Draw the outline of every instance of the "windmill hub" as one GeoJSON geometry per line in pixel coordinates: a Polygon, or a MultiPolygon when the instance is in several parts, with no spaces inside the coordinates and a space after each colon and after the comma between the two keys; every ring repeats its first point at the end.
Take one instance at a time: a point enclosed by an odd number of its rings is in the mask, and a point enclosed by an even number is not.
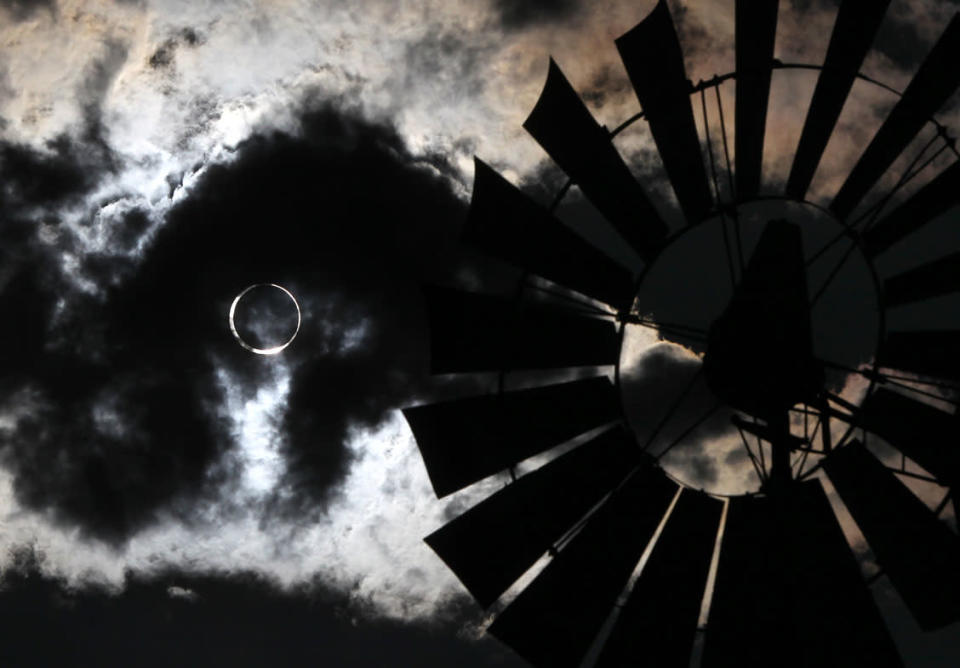
{"type": "Polygon", "coordinates": [[[259,283],[247,287],[234,298],[230,308],[228,321],[232,333],[237,342],[247,351],[260,355],[274,355],[288,347],[296,337],[301,323],[301,312],[299,304],[292,293],[280,285],[269,283],[259,283]]]}
{"type": "Polygon", "coordinates": [[[740,225],[735,236],[732,216],[710,218],[675,235],[642,275],[623,339],[620,386],[629,424],[642,445],[652,439],[649,451],[656,456],[711,406],[719,402],[718,412],[687,436],[686,440],[661,459],[661,465],[676,478],[696,488],[720,494],[739,494],[759,491],[749,463],[741,461],[742,439],[730,420],[732,414],[780,436],[793,447],[798,443],[786,435],[792,427],[783,423],[790,409],[811,401],[823,388],[836,392],[846,384],[848,373],[839,367],[855,368],[876,356],[880,318],[879,297],[869,264],[860,252],[854,252],[834,275],[834,270],[849,247],[841,221],[814,205],[786,200],[759,200],[740,204],[735,212],[740,225]],[[671,418],[656,427],[690,382],[691,388],[671,418]],[[725,224],[734,267],[731,273],[723,231],[725,224]],[[839,237],[840,241],[818,256],[818,252],[839,237]],[[822,366],[823,360],[839,366],[822,366]],[[692,379],[699,368],[699,381],[692,379]]]}

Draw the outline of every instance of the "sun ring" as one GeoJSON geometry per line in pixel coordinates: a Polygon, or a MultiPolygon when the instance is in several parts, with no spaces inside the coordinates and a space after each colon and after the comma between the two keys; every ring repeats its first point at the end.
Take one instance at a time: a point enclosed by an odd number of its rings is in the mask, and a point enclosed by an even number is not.
{"type": "Polygon", "coordinates": [[[301,310],[299,304],[293,294],[285,288],[277,284],[271,283],[258,283],[249,286],[237,295],[230,306],[229,315],[229,326],[234,337],[243,348],[253,353],[261,355],[273,355],[277,354],[289,346],[297,336],[301,325],[301,310]],[[279,345],[267,348],[255,348],[243,340],[236,328],[234,319],[236,308],[240,300],[249,292],[257,287],[272,287],[280,290],[288,296],[293,303],[297,314],[297,322],[295,330],[288,340],[279,345]]]}

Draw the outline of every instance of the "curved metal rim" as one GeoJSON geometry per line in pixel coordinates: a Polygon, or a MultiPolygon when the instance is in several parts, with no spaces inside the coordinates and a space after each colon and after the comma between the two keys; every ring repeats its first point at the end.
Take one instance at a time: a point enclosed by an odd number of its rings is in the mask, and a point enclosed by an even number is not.
{"type": "Polygon", "coordinates": [[[246,350],[255,354],[266,356],[276,355],[288,347],[297,336],[302,322],[302,314],[300,306],[293,294],[283,286],[273,283],[257,283],[247,287],[234,298],[229,309],[228,321],[231,332],[238,343],[246,350]],[[279,345],[268,348],[257,348],[248,344],[240,335],[235,326],[235,310],[240,300],[248,293],[257,287],[270,287],[278,289],[288,296],[294,305],[297,315],[297,323],[294,331],[287,341],[279,345]]]}

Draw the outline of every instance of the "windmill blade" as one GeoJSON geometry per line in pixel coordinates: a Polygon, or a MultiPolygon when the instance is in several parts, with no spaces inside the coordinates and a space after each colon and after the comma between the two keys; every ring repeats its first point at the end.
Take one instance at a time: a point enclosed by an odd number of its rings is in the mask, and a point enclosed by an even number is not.
{"type": "Polygon", "coordinates": [[[442,497],[511,466],[524,459],[618,418],[620,414],[617,392],[607,378],[593,378],[549,386],[462,399],[403,409],[403,413],[412,429],[436,495],[442,497]]]}
{"type": "Polygon", "coordinates": [[[858,72],[882,22],[890,0],[844,0],[838,10],[824,64],[819,76],[792,165],[786,188],[787,195],[798,200],[804,199],[858,72]]]}
{"type": "Polygon", "coordinates": [[[690,99],[692,87],[686,76],[681,46],[666,2],[661,0],[645,19],[615,42],[634,89],[642,107],[665,168],[688,224],[696,223],[708,213],[713,204],[690,99]]]}
{"type": "Polygon", "coordinates": [[[634,440],[622,426],[617,426],[521,478],[467,511],[429,536],[425,540],[484,608],[489,606],[542,555],[550,549],[586,513],[641,463],[641,455],[634,440]]]}
{"type": "Polygon", "coordinates": [[[605,621],[679,487],[656,468],[644,465],[597,510],[584,527],[538,576],[497,618],[489,628],[489,632],[534,666],[548,668],[577,667],[605,621]]]}
{"type": "Polygon", "coordinates": [[[960,251],[885,280],[884,289],[885,306],[890,307],[915,302],[950,293],[960,290],[960,251]]]}
{"type": "Polygon", "coordinates": [[[899,241],[916,232],[932,220],[960,202],[960,162],[956,162],[917,192],[913,196],[867,230],[862,237],[866,255],[872,258],[883,252],[899,241]]]}
{"type": "Polygon", "coordinates": [[[667,226],[611,142],[606,129],[598,125],[555,62],[551,58],[545,86],[538,101],[523,126],[561,168],[579,187],[586,197],[607,219],[627,242],[646,260],[651,259],[663,244],[668,232],[667,226]]]}
{"type": "Polygon", "coordinates": [[[939,331],[895,331],[889,333],[881,351],[880,366],[915,373],[920,375],[960,380],[960,330],[941,330],[939,331]]]}
{"type": "Polygon", "coordinates": [[[427,286],[424,290],[426,299],[431,338],[431,372],[435,374],[513,369],[536,369],[615,364],[619,355],[619,340],[613,320],[581,317],[566,311],[516,303],[509,299],[436,286],[427,286]]]}
{"type": "Polygon", "coordinates": [[[735,141],[736,181],[737,196],[740,201],[756,197],[760,186],[764,141],[775,41],[779,0],[737,0],[735,12],[736,67],[735,141]]]}
{"type": "Polygon", "coordinates": [[[749,668],[853,665],[890,668],[903,665],[819,482],[798,483],[773,497],[738,497],[729,502],[714,591],[708,621],[702,665],[706,668],[734,666],[749,668]]]}
{"type": "Polygon", "coordinates": [[[618,618],[596,664],[596,668],[610,668],[645,664],[662,668],[689,666],[703,596],[723,504],[705,494],[683,490],[655,546],[618,618]]]}
{"type": "Polygon", "coordinates": [[[855,424],[880,437],[942,481],[951,484],[960,479],[960,449],[956,444],[960,429],[956,416],[899,393],[881,388],[871,394],[864,400],[855,416],[855,424]]]}
{"type": "Polygon", "coordinates": [[[831,211],[839,218],[845,219],[929,120],[955,91],[960,83],[960,69],[956,65],[960,60],[960,12],[954,17],[925,60],[842,186],[830,206],[831,211]]]}
{"type": "Polygon", "coordinates": [[[825,459],[823,466],[894,587],[899,593],[922,629],[929,630],[942,627],[960,618],[960,538],[952,531],[857,440],[825,459]]]}
{"type": "Polygon", "coordinates": [[[464,235],[465,241],[486,253],[533,272],[556,283],[620,308],[627,307],[634,295],[632,274],[585,241],[479,159],[475,159],[475,174],[472,199],[464,235]]]}

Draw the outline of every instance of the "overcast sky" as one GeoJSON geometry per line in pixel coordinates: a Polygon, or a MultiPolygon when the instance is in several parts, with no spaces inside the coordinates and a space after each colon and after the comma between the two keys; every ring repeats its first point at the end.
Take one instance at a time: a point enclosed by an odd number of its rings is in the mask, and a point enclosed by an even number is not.
{"type": "MultiPolygon", "coordinates": [[[[0,484],[0,618],[24,632],[0,651],[0,660],[63,665],[64,651],[108,664],[138,652],[145,664],[247,665],[278,664],[517,666],[521,662],[482,632],[484,617],[422,538],[505,482],[498,476],[438,501],[399,408],[476,388],[428,378],[427,328],[419,287],[424,282],[496,283],[510,272],[488,276],[457,241],[469,201],[475,154],[543,200],[563,181],[521,124],[537,101],[552,54],[599,121],[611,127],[640,110],[612,42],[650,12],[655,0],[480,0],[289,0],[203,3],[154,0],[0,0],[0,484]],[[304,319],[296,340],[279,356],[259,357],[235,344],[226,321],[230,303],[247,285],[278,282],[297,296],[304,319]],[[45,647],[38,630],[51,623],[69,640],[60,648],[45,647]],[[218,626],[208,620],[232,615],[239,621],[218,626]],[[265,640],[233,644],[247,632],[265,640]],[[117,638],[137,634],[146,646],[117,638]]],[[[863,71],[901,90],[960,4],[954,0],[894,0],[863,71]]],[[[693,81],[733,70],[733,1],[671,0],[693,81]]],[[[857,83],[810,192],[813,199],[830,198],[896,98],[857,83]]],[[[783,183],[816,77],[799,72],[774,76],[764,169],[768,184],[783,183]]],[[[780,60],[821,63],[836,10],[832,0],[781,0],[776,55],[780,60]]],[[[637,128],[617,141],[669,220],[673,201],[647,135],[637,128]]],[[[960,659],[956,630],[925,640],[909,627],[898,638],[910,666],[954,666],[960,659]]],[[[933,241],[886,261],[891,271],[929,259],[939,244],[933,241]]],[[[953,98],[938,118],[960,128],[960,107],[953,98]]],[[[697,473],[692,453],[677,464],[697,473]]],[[[649,358],[636,373],[656,377],[649,358]]],[[[723,94],[732,111],[732,85],[723,94]]]]}

